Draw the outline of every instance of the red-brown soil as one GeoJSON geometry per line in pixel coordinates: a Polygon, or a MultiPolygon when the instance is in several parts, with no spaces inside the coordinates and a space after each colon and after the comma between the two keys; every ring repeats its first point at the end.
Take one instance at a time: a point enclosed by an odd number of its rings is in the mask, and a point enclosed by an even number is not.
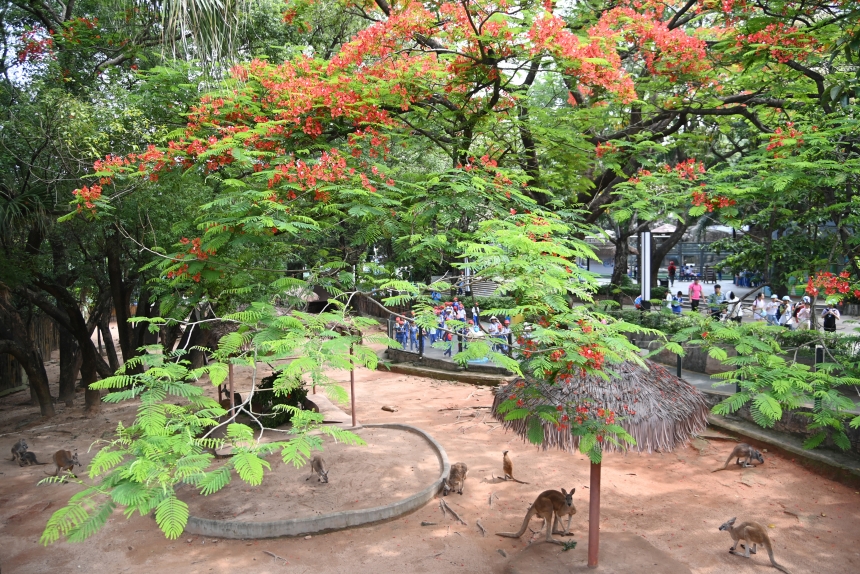
{"type": "MultiPolygon", "coordinates": [[[[582,455],[535,449],[491,422],[487,408],[491,403],[491,389],[382,372],[359,371],[356,376],[357,414],[361,422],[403,422],[424,428],[445,447],[452,462],[466,462],[470,468],[463,495],[449,494],[447,501],[469,525],[464,526],[443,515],[435,501],[407,516],[385,523],[304,538],[260,540],[219,540],[188,535],[166,541],[151,517],[124,518],[119,510],[101,532],[82,544],[57,543],[45,549],[37,543],[46,520],[78,487],[71,485],[36,485],[49,466],[20,468],[9,460],[8,448],[22,436],[43,461],[58,448],[77,449],[85,466],[90,461],[89,444],[111,434],[118,420],[131,421],[134,405],[104,406],[98,417],[84,418],[81,398],[71,410],[58,404],[58,417],[41,422],[37,408],[23,403],[29,397],[23,392],[0,399],[0,444],[7,460],[0,463],[0,563],[3,574],[60,572],[117,573],[297,572],[318,573],[439,572],[502,573],[508,559],[528,545],[528,535],[519,540],[496,537],[493,532],[518,529],[528,506],[540,491],[550,488],[576,488],[575,502],[579,511],[571,524],[578,547],[569,552],[586,561],[589,465],[582,455]],[[515,475],[528,485],[500,481],[501,450],[511,450],[515,475]],[[381,405],[398,405],[397,413],[382,411],[381,405]],[[476,525],[478,518],[489,533],[483,538],[476,525]]],[[[671,453],[606,455],[603,466],[601,530],[634,533],[699,574],[773,572],[763,550],[749,560],[727,553],[732,540],[717,527],[732,516],[765,524],[773,540],[776,559],[795,574],[860,572],[860,493],[812,473],[790,459],[770,452],[761,468],[710,473],[724,462],[734,443],[712,439],[671,453]]],[[[255,500],[253,488],[241,494],[248,504],[276,505],[280,499],[255,500]]],[[[342,472],[332,464],[332,481],[341,480],[342,472]]],[[[373,464],[403,464],[383,457],[373,464]]],[[[247,373],[239,372],[239,387],[247,373]]],[[[49,375],[56,381],[56,368],[49,375]]]]}

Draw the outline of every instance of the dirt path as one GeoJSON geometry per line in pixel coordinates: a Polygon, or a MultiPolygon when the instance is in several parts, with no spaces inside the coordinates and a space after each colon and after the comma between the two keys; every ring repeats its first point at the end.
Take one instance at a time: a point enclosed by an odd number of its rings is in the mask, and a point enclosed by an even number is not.
{"type": "MultiPolygon", "coordinates": [[[[126,519],[118,511],[102,531],[83,544],[58,543],[46,549],[38,545],[39,534],[50,514],[64,503],[76,488],[70,485],[36,486],[46,466],[20,468],[7,460],[0,465],[0,566],[4,574],[59,572],[117,573],[298,572],[319,573],[438,572],[501,573],[506,562],[498,550],[514,555],[528,544],[528,536],[518,540],[495,537],[493,532],[517,529],[533,497],[546,488],[576,488],[575,502],[579,511],[571,523],[578,554],[585,561],[588,512],[588,465],[583,456],[539,451],[492,424],[486,407],[491,404],[490,389],[388,373],[362,371],[356,374],[358,417],[361,422],[403,422],[424,428],[444,445],[452,462],[467,462],[470,470],[463,495],[450,495],[446,501],[468,522],[465,526],[443,516],[435,502],[403,518],[372,526],[305,538],[251,541],[210,539],[187,535],[173,541],[165,540],[150,517],[126,519]],[[510,449],[516,475],[528,485],[500,481],[501,450],[510,449]],[[395,404],[401,410],[390,414],[379,407],[395,404]],[[483,538],[476,525],[478,518],[489,533],[483,538]],[[421,527],[421,521],[437,523],[421,527]]],[[[729,555],[730,537],[716,529],[729,518],[758,521],[770,527],[777,560],[797,574],[860,572],[860,493],[811,473],[790,460],[768,452],[762,468],[710,473],[724,462],[732,443],[716,440],[670,453],[647,455],[607,455],[603,464],[602,530],[634,533],[702,574],[773,572],[763,551],[749,560],[729,555]]],[[[84,419],[81,412],[82,397],[72,410],[58,404],[59,416],[40,423],[37,408],[20,404],[28,398],[24,392],[0,399],[0,445],[5,453],[23,435],[42,461],[58,448],[77,448],[85,465],[93,455],[85,453],[92,442],[109,434],[120,419],[130,422],[134,407],[106,405],[98,418],[84,419]]],[[[253,499],[249,490],[247,504],[277,505],[279,498],[253,499]]]]}

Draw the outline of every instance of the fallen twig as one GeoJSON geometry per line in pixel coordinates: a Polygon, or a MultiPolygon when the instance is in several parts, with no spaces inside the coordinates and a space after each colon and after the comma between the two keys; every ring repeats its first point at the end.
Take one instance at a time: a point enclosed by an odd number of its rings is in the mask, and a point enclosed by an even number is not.
{"type": "Polygon", "coordinates": [[[493,492],[490,493],[488,504],[489,502],[489,507],[492,508],[494,498],[498,500],[498,496],[493,492]]]}
{"type": "Polygon", "coordinates": [[[288,561],[284,558],[269,551],[265,550],[261,551],[274,558],[283,560],[284,562],[288,563],[288,561]]]}
{"type": "Polygon", "coordinates": [[[468,525],[467,524],[443,499],[440,502],[443,508],[443,510],[446,510],[452,514],[458,521],[464,525],[468,525]]]}
{"type": "Polygon", "coordinates": [[[480,530],[482,534],[482,538],[486,536],[486,530],[482,525],[480,521],[480,519],[479,518],[476,522],[476,524],[480,530]]]}
{"type": "Polygon", "coordinates": [[[421,524],[421,526],[428,526],[437,525],[437,523],[435,522],[423,521],[419,524],[421,524]]]}
{"type": "Polygon", "coordinates": [[[447,516],[446,509],[447,505],[445,504],[443,499],[440,499],[439,506],[443,513],[443,517],[447,516]]]}

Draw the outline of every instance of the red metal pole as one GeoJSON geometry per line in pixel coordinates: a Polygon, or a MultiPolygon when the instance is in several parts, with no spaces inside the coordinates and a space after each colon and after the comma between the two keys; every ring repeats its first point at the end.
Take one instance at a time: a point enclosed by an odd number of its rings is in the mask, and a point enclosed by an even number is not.
{"type": "Polygon", "coordinates": [[[589,517],[588,568],[596,568],[598,565],[599,542],[600,495],[601,465],[592,463],[590,473],[590,492],[589,517]]]}
{"type": "MultiPolygon", "coordinates": [[[[356,420],[355,393],[354,380],[354,370],[355,366],[353,362],[350,372],[350,386],[351,404],[352,422],[352,426],[355,427],[357,423],[356,420]]],[[[349,351],[351,358],[353,354],[353,346],[351,343],[349,351]]],[[[350,361],[352,364],[352,359],[350,361]]]]}

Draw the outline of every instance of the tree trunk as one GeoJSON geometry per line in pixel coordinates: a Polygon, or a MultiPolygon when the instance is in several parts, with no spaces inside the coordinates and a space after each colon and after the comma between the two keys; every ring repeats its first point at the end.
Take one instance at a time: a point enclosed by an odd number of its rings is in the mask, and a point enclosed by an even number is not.
{"type": "Polygon", "coordinates": [[[623,277],[627,274],[628,268],[629,245],[628,243],[629,235],[620,232],[620,225],[616,229],[614,264],[610,284],[619,287],[623,284],[623,277]]]}
{"type": "Polygon", "coordinates": [[[116,348],[110,328],[110,323],[111,315],[108,313],[104,313],[100,322],[99,321],[99,326],[108,360],[111,370],[115,372],[120,368],[120,364],[116,348]]]}
{"type": "Polygon", "coordinates": [[[63,401],[67,407],[73,406],[75,391],[74,385],[81,367],[81,354],[79,351],[79,346],[74,336],[63,327],[59,327],[60,339],[59,343],[60,359],[59,399],[63,401]]]}
{"type": "MultiPolygon", "coordinates": [[[[42,417],[52,417],[56,414],[50,392],[47,374],[41,354],[35,345],[22,345],[20,341],[15,341],[3,338],[0,342],[0,354],[8,353],[15,357],[27,374],[32,395],[36,397],[42,417]]],[[[29,335],[25,338],[29,340],[29,335]]]]}
{"type": "MultiPolygon", "coordinates": [[[[667,239],[663,242],[657,248],[653,248],[654,243],[652,241],[651,278],[651,285],[658,285],[657,281],[659,269],[662,261],[674,247],[681,240],[694,219],[687,214],[684,223],[678,221],[675,231],[667,237],[667,239]]],[[[684,263],[679,261],[677,265],[682,266],[684,263]]]]}
{"type": "Polygon", "coordinates": [[[118,337],[124,363],[136,355],[136,349],[132,339],[133,331],[132,326],[128,321],[130,317],[130,291],[125,283],[121,260],[122,260],[121,243],[117,241],[111,241],[107,250],[108,272],[110,283],[110,287],[117,324],[118,337]]]}

